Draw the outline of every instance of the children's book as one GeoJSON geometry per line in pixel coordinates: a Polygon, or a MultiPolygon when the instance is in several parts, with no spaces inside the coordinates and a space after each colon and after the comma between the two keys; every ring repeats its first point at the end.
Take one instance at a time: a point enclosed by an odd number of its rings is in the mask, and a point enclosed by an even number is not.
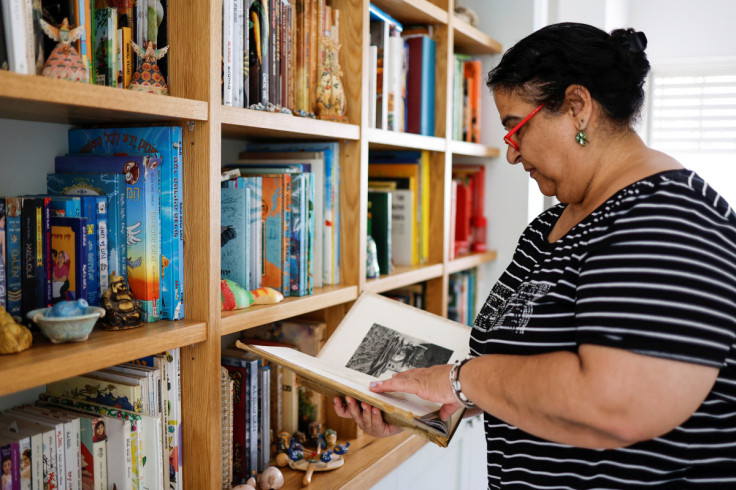
{"type": "Polygon", "coordinates": [[[238,347],[293,370],[311,387],[329,396],[350,396],[382,410],[384,419],[443,447],[448,445],[465,411],[460,409],[447,420],[440,420],[438,416],[440,405],[409,394],[402,395],[373,393],[369,388],[371,382],[389,378],[392,374],[410,369],[455,362],[468,356],[470,327],[373,293],[364,292],[356,301],[316,357],[288,347],[247,344],[237,340],[238,347]]]}
{"type": "MultiPolygon", "coordinates": [[[[46,429],[35,423],[14,417],[5,412],[0,415],[0,432],[3,436],[10,437],[28,437],[30,440],[30,447],[21,452],[21,475],[22,487],[30,490],[43,490],[44,486],[44,455],[43,446],[46,429]]],[[[49,433],[53,439],[53,433],[49,430],[49,433]]]]}
{"type": "Polygon", "coordinates": [[[71,129],[68,135],[70,153],[110,155],[145,155],[161,158],[159,169],[160,186],[161,256],[161,281],[162,317],[175,320],[183,318],[184,312],[183,293],[184,289],[183,246],[182,161],[183,151],[182,130],[181,126],[154,126],[148,127],[93,128],[71,129]]]}
{"type": "Polygon", "coordinates": [[[20,489],[20,453],[19,442],[16,440],[11,440],[4,437],[0,437],[0,462],[3,468],[2,481],[3,488],[13,490],[16,488],[20,489]]]}
{"type": "Polygon", "coordinates": [[[46,384],[46,392],[52,395],[74,399],[119,408],[137,413],[143,413],[142,391],[140,385],[136,384],[105,380],[86,375],[81,375],[46,384]]]}
{"type": "Polygon", "coordinates": [[[65,300],[73,300],[87,297],[87,292],[87,225],[86,218],[60,217],[51,217],[51,257],[53,264],[51,273],[52,285],[52,302],[54,303],[65,300]]]}
{"type": "Polygon", "coordinates": [[[113,87],[117,86],[116,50],[117,46],[117,8],[109,7],[95,9],[95,40],[94,44],[96,68],[96,78],[95,83],[99,85],[104,85],[113,87]]]}
{"type": "Polygon", "coordinates": [[[56,158],[55,169],[57,173],[121,173],[126,177],[127,254],[127,279],[133,296],[141,302],[143,313],[143,321],[152,322],[160,319],[161,305],[159,285],[161,265],[159,203],[159,167],[162,159],[145,156],[120,156],[70,155],[56,158]]]}
{"type": "MultiPolygon", "coordinates": [[[[73,174],[53,173],[47,175],[47,191],[51,194],[79,196],[89,195],[94,196],[105,195],[107,199],[106,208],[107,236],[107,275],[116,274],[127,280],[127,267],[126,263],[127,251],[126,187],[125,175],[118,173],[81,173],[73,174]]],[[[101,283],[101,291],[106,290],[107,286],[103,288],[101,283]]],[[[103,257],[102,250],[99,257],[103,257]]]]}
{"type": "MultiPolygon", "coordinates": [[[[45,490],[50,489],[60,488],[58,479],[63,472],[59,474],[59,469],[57,459],[57,428],[55,423],[36,416],[19,408],[14,408],[5,412],[4,416],[7,417],[20,425],[25,424],[41,432],[42,436],[42,483],[41,487],[45,490]]],[[[63,425],[59,424],[59,433],[63,440],[63,425]]],[[[32,474],[35,474],[36,463],[34,461],[33,465],[32,474]]]]}
{"type": "Polygon", "coordinates": [[[22,198],[14,197],[9,197],[6,200],[5,212],[6,210],[6,232],[5,237],[7,272],[7,311],[14,317],[19,319],[22,315],[22,260],[21,237],[21,216],[22,198]]]}
{"type": "Polygon", "coordinates": [[[247,187],[233,188],[222,187],[221,195],[221,277],[235,282],[244,288],[249,289],[250,249],[253,241],[249,235],[250,191],[247,187]]]}

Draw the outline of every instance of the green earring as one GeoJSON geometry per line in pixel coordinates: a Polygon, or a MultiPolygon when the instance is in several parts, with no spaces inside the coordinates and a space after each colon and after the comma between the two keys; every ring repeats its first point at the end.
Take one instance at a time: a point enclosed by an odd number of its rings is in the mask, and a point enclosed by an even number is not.
{"type": "Polygon", "coordinates": [[[585,146],[588,142],[586,135],[584,131],[580,130],[576,135],[575,138],[576,142],[582,146],[585,146]]]}

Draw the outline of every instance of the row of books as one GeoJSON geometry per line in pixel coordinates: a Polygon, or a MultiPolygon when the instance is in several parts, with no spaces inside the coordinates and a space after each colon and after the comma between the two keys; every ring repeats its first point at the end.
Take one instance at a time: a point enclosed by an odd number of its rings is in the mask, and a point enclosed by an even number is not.
{"type": "Polygon", "coordinates": [[[340,161],[338,142],[305,142],[301,143],[253,143],[248,145],[237,161],[224,165],[222,188],[221,261],[223,277],[234,281],[247,289],[269,286],[280,291],[285,296],[299,296],[311,294],[313,288],[340,283],[339,228],[340,213],[339,186],[340,161]]]}
{"type": "Polygon", "coordinates": [[[450,275],[448,281],[449,298],[448,299],[448,319],[471,326],[477,314],[476,308],[477,292],[477,270],[476,268],[459,272],[450,275]]]}
{"type": "Polygon", "coordinates": [[[422,25],[404,26],[374,5],[369,6],[370,18],[369,108],[369,126],[380,129],[407,132],[433,136],[435,129],[434,113],[436,50],[432,27],[422,25]]]}
{"type": "Polygon", "coordinates": [[[422,264],[428,260],[429,250],[429,151],[371,151],[369,155],[368,182],[369,189],[368,196],[368,233],[376,243],[380,274],[389,274],[394,266],[409,266],[422,264]]]}
{"type": "Polygon", "coordinates": [[[454,59],[452,122],[453,133],[451,137],[455,140],[476,143],[480,143],[481,121],[481,94],[483,90],[482,81],[482,65],[480,59],[475,59],[467,55],[455,54],[454,59]]]}
{"type": "Polygon", "coordinates": [[[315,93],[324,58],[324,48],[320,40],[325,37],[338,40],[339,11],[327,4],[325,0],[224,0],[222,13],[223,25],[223,104],[238,107],[248,107],[258,104],[287,108],[310,113],[314,112],[316,97],[315,93]]]}
{"type": "MultiPolygon", "coordinates": [[[[60,28],[64,19],[68,21],[70,30],[81,26],[81,37],[73,44],[89,74],[89,83],[126,88],[130,82],[133,73],[142,60],[133,55],[131,40],[145,49],[146,42],[151,41],[154,47],[164,47],[167,42],[166,0],[141,0],[137,2],[96,2],[89,0],[38,1],[14,0],[3,0],[0,15],[0,66],[15,72],[26,74],[41,74],[46,60],[52,53],[58,41],[44,35],[44,22],[55,28],[60,28]]],[[[157,63],[163,75],[167,75],[167,61],[163,59],[157,63]]]]}
{"type": "Polygon", "coordinates": [[[486,243],[487,225],[487,220],[484,213],[485,179],[485,167],[481,164],[454,164],[452,170],[450,229],[450,236],[455,238],[450,241],[449,260],[473,252],[484,252],[488,249],[486,243]]]}
{"type": "Polygon", "coordinates": [[[71,490],[152,489],[181,489],[180,441],[179,350],[169,352],[48,384],[36,405],[24,405],[0,413],[0,456],[3,466],[2,484],[4,489],[36,490],[62,488],[71,490]]]}
{"type": "MultiPolygon", "coordinates": [[[[324,397],[311,390],[297,385],[295,374],[279,365],[271,364],[257,356],[231,346],[222,350],[222,365],[232,383],[232,405],[223,405],[223,411],[231,411],[223,420],[223,435],[228,429],[232,434],[224,445],[223,463],[231,470],[227,482],[236,485],[266,468],[276,451],[276,436],[283,432],[293,434],[298,431],[307,434],[311,425],[326,429],[326,403],[324,397]]],[[[324,346],[326,327],[325,322],[296,318],[260,326],[243,333],[241,337],[249,342],[288,346],[314,356],[324,346]]],[[[225,391],[223,398],[227,400],[228,383],[222,383],[225,391]]]]}

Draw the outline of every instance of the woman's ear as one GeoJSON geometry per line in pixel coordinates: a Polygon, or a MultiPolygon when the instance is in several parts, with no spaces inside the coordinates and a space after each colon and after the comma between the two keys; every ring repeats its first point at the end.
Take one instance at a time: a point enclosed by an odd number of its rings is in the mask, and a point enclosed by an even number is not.
{"type": "Polygon", "coordinates": [[[576,84],[569,85],[565,92],[565,104],[569,109],[570,116],[574,119],[575,125],[579,130],[585,130],[590,121],[593,110],[593,100],[590,93],[586,87],[576,84]]]}

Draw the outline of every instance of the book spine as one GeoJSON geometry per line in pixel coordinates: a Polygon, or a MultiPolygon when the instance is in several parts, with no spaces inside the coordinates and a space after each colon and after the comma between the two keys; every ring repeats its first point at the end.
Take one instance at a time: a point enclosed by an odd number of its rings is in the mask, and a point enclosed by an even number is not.
{"type": "Polygon", "coordinates": [[[222,229],[221,236],[221,277],[232,280],[244,288],[248,289],[247,244],[248,240],[247,223],[247,215],[249,207],[247,203],[247,188],[221,188],[221,225],[222,229]]]}
{"type": "Polygon", "coordinates": [[[271,371],[269,366],[261,366],[258,371],[259,381],[259,422],[258,426],[259,432],[259,457],[258,468],[259,472],[263,472],[269,465],[271,440],[270,435],[270,427],[271,429],[269,402],[270,400],[270,383],[271,371]]]}
{"type": "Polygon", "coordinates": [[[7,302],[7,265],[8,261],[7,246],[7,239],[6,235],[7,221],[5,213],[5,198],[0,198],[0,226],[0,246],[0,272],[0,305],[7,311],[8,307],[7,302]]]}
{"type": "Polygon", "coordinates": [[[258,418],[259,402],[257,397],[259,381],[258,372],[258,360],[246,360],[246,410],[248,411],[246,431],[247,429],[246,443],[249,443],[246,448],[246,454],[247,464],[246,466],[247,478],[256,477],[258,468],[258,447],[257,443],[258,437],[258,428],[259,422],[258,418]]]}
{"type": "Polygon", "coordinates": [[[242,61],[243,53],[243,40],[244,18],[243,14],[244,0],[233,0],[233,28],[232,37],[233,41],[232,45],[233,49],[233,107],[244,107],[243,102],[243,78],[244,74],[242,61]]]}
{"type": "Polygon", "coordinates": [[[183,172],[182,166],[183,160],[183,139],[181,126],[173,126],[174,151],[173,168],[173,176],[174,182],[173,186],[174,214],[174,234],[178,243],[177,253],[174,259],[174,267],[177,272],[177,282],[175,286],[176,298],[173,319],[178,320],[183,319],[185,310],[184,305],[185,273],[184,268],[184,237],[183,233],[184,217],[184,208],[182,198],[183,172]]]}
{"type": "Polygon", "coordinates": [[[222,37],[223,47],[223,105],[232,106],[234,98],[233,94],[234,78],[233,49],[233,39],[234,21],[233,16],[235,0],[223,0],[222,4],[223,8],[223,33],[222,37]]]}
{"type": "Polygon", "coordinates": [[[180,213],[176,208],[181,206],[179,189],[181,173],[179,162],[179,144],[173,127],[166,132],[167,136],[161,144],[165,144],[168,148],[162,152],[162,162],[159,167],[160,187],[160,262],[160,280],[162,309],[161,316],[167,319],[176,320],[179,315],[177,311],[181,296],[179,288],[180,278],[180,213]]]}
{"type": "Polygon", "coordinates": [[[435,116],[435,109],[434,105],[435,95],[435,61],[436,43],[431,37],[422,37],[423,41],[422,55],[421,90],[421,105],[420,134],[430,136],[434,136],[435,116]]]}
{"type": "Polygon", "coordinates": [[[6,200],[6,236],[8,272],[7,287],[7,300],[8,312],[13,316],[18,318],[22,316],[22,285],[23,277],[22,228],[21,219],[22,199],[13,197],[6,200]]]}
{"type": "Polygon", "coordinates": [[[245,366],[241,366],[238,360],[223,358],[223,364],[229,373],[230,379],[234,381],[233,406],[233,483],[237,484],[247,481],[245,470],[247,462],[246,457],[246,416],[248,412],[246,408],[246,382],[247,378],[245,366]]]}
{"type": "Polygon", "coordinates": [[[311,172],[309,175],[307,212],[308,217],[307,232],[308,239],[307,256],[307,274],[308,282],[306,294],[310,295],[313,294],[315,271],[316,270],[315,263],[317,252],[315,245],[315,238],[318,231],[315,227],[316,223],[315,204],[315,176],[311,172]]]}
{"type": "Polygon", "coordinates": [[[301,215],[302,209],[301,203],[304,197],[304,174],[296,174],[292,176],[292,192],[290,222],[291,220],[291,232],[289,248],[290,287],[290,295],[295,296],[302,296],[302,292],[299,287],[303,280],[300,274],[301,250],[302,246],[304,229],[301,215]]]}
{"type": "Polygon", "coordinates": [[[97,198],[93,196],[82,196],[83,211],[82,214],[87,220],[86,228],[87,240],[86,246],[87,270],[87,290],[86,299],[89,305],[98,306],[100,302],[99,283],[98,232],[98,221],[97,198]]]}
{"type": "Polygon", "coordinates": [[[281,268],[283,276],[282,279],[282,294],[286,297],[291,295],[290,285],[291,283],[291,277],[290,250],[292,238],[291,216],[292,212],[292,176],[285,173],[282,177],[283,201],[283,232],[282,237],[283,241],[281,249],[282,251],[282,257],[281,268]]]}
{"type": "Polygon", "coordinates": [[[36,268],[36,203],[34,198],[24,198],[22,202],[21,218],[22,222],[21,228],[22,232],[21,240],[22,256],[22,315],[36,308],[41,306],[36,303],[37,296],[35,294],[36,268]]]}
{"type": "Polygon", "coordinates": [[[107,205],[107,200],[105,196],[101,196],[97,198],[97,249],[99,268],[99,286],[98,293],[100,298],[107,289],[109,285],[108,236],[107,205]]]}

